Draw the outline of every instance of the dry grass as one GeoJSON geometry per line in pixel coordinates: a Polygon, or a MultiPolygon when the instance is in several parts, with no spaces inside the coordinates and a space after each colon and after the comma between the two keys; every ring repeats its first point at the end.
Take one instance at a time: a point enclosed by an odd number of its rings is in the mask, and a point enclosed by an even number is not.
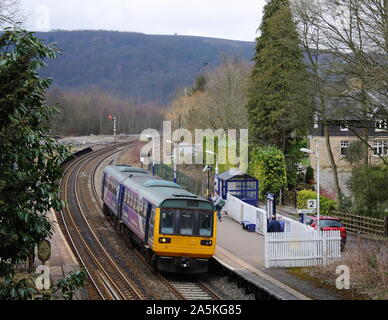
{"type": "Polygon", "coordinates": [[[374,300],[388,300],[388,249],[385,243],[371,242],[363,240],[359,240],[344,252],[341,261],[329,265],[306,269],[305,271],[311,276],[316,277],[323,282],[328,283],[327,279],[331,279],[329,283],[334,284],[332,280],[338,276],[335,272],[338,265],[344,265],[350,268],[350,280],[351,290],[357,295],[361,295],[374,300]]]}
{"type": "Polygon", "coordinates": [[[130,165],[137,167],[141,167],[140,156],[142,147],[143,148],[145,144],[145,143],[139,141],[139,142],[134,143],[134,145],[126,151],[121,153],[117,161],[117,164],[130,165]]]}

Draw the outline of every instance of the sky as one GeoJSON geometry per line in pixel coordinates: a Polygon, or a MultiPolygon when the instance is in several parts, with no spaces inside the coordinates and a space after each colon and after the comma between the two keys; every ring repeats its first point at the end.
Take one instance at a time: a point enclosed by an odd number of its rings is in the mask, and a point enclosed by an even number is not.
{"type": "Polygon", "coordinates": [[[258,35],[257,30],[261,22],[265,0],[134,0],[21,0],[21,8],[25,18],[25,27],[30,31],[69,30],[107,30],[137,32],[149,34],[182,35],[202,36],[247,41],[254,41],[258,35]]]}

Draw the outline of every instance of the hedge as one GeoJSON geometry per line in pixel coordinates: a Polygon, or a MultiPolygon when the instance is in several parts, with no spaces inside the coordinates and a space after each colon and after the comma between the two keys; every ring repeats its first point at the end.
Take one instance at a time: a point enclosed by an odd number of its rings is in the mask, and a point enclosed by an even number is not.
{"type": "Polygon", "coordinates": [[[265,200],[267,193],[271,193],[278,194],[281,189],[287,186],[287,172],[284,154],[276,148],[272,147],[259,148],[257,147],[251,149],[249,163],[249,174],[259,180],[259,198],[265,200]]]}
{"type": "MultiPolygon", "coordinates": [[[[303,190],[298,192],[297,202],[298,204],[298,209],[307,209],[307,201],[310,199],[317,199],[317,193],[313,191],[309,190],[303,190]]],[[[330,215],[330,211],[336,210],[336,201],[335,201],[323,196],[320,196],[320,213],[323,215],[330,215]]]]}

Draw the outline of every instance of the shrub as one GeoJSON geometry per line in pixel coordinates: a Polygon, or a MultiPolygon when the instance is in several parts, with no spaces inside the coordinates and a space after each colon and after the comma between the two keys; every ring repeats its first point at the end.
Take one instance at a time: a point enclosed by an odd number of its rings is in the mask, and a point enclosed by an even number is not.
{"type": "Polygon", "coordinates": [[[308,167],[307,168],[305,179],[305,182],[308,183],[309,183],[314,180],[314,171],[312,167],[310,166],[308,167]]]}
{"type": "Polygon", "coordinates": [[[354,203],[353,210],[356,214],[379,218],[383,218],[386,213],[386,209],[388,205],[388,166],[374,166],[366,169],[363,167],[355,168],[351,178],[348,183],[354,197],[354,203]]]}
{"type": "Polygon", "coordinates": [[[258,179],[259,181],[260,190],[259,195],[260,199],[265,199],[267,194],[270,193],[278,194],[282,188],[287,187],[287,173],[284,154],[278,149],[274,147],[267,147],[265,148],[253,148],[250,153],[249,174],[258,179]]]}
{"type": "MultiPolygon", "coordinates": [[[[317,199],[317,193],[313,191],[309,190],[303,190],[298,192],[298,209],[307,209],[307,201],[310,199],[317,199]]],[[[330,199],[323,196],[320,196],[320,213],[323,215],[330,215],[330,211],[335,210],[336,208],[336,201],[330,199]]]]}

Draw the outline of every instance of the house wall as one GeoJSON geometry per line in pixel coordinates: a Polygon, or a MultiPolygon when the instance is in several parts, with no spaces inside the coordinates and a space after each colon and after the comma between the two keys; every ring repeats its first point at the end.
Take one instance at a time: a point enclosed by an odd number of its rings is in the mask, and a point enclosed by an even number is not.
{"type": "MultiPolygon", "coordinates": [[[[317,142],[319,147],[320,169],[320,185],[323,195],[325,195],[332,199],[335,199],[335,192],[334,179],[329,158],[328,150],[325,141],[325,137],[312,137],[310,140],[310,149],[316,151],[316,144],[317,142]]],[[[331,147],[336,165],[337,165],[338,175],[340,185],[342,192],[349,197],[351,194],[347,184],[347,182],[351,176],[352,171],[354,167],[346,161],[344,156],[341,155],[341,141],[345,140],[351,142],[359,141],[356,137],[348,135],[349,136],[334,136],[330,138],[331,147]]],[[[382,163],[381,159],[377,155],[376,157],[371,149],[369,155],[369,161],[370,165],[378,165],[382,163]]],[[[314,154],[310,156],[310,163],[314,170],[316,180],[317,158],[314,154]]],[[[371,140],[370,142],[372,146],[375,140],[381,140],[388,141],[388,137],[385,136],[371,140]]]]}

